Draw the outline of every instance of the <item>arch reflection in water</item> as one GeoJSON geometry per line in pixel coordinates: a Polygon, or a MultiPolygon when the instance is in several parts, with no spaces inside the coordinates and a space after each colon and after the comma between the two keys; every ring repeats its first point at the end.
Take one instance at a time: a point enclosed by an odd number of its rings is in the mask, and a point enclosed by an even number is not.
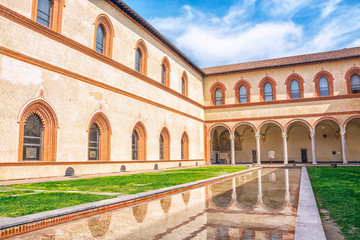
{"type": "Polygon", "coordinates": [[[168,213],[170,209],[171,205],[171,195],[170,197],[166,197],[161,199],[160,202],[162,209],[164,213],[168,213]]]}
{"type": "Polygon", "coordinates": [[[107,213],[103,214],[100,214],[102,215],[92,217],[87,220],[87,226],[91,234],[94,238],[97,238],[104,237],[107,232],[108,232],[111,222],[112,213],[107,213]]]}
{"type": "Polygon", "coordinates": [[[189,202],[190,198],[190,191],[189,191],[182,193],[182,198],[185,205],[187,206],[189,202]]]}
{"type": "Polygon", "coordinates": [[[272,170],[276,177],[275,183],[269,180],[270,169],[264,169],[212,184],[185,192],[171,195],[161,199],[153,199],[135,206],[125,207],[105,214],[66,223],[50,228],[23,235],[19,238],[13,239],[39,239],[38,236],[49,236],[53,236],[48,231],[55,228],[55,239],[170,239],[293,239],[296,225],[296,213],[300,175],[300,169],[285,169],[272,170]],[[271,200],[267,193],[276,186],[282,188],[282,195],[278,196],[271,195],[276,198],[271,200]],[[270,208],[274,201],[281,204],[279,209],[270,208]],[[263,209],[256,208],[258,201],[264,201],[263,209]]]}
{"type": "Polygon", "coordinates": [[[144,220],[146,216],[148,207],[148,203],[146,203],[132,207],[132,212],[135,219],[138,223],[142,223],[144,220]]]}

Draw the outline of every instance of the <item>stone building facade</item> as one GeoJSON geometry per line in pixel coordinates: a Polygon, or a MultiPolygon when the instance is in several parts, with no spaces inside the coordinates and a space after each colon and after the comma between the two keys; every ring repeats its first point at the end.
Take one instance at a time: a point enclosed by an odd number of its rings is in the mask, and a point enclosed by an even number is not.
{"type": "Polygon", "coordinates": [[[201,165],[224,162],[231,163],[267,162],[272,160],[278,162],[339,162],[360,161],[360,151],[358,147],[360,140],[360,105],[357,82],[360,75],[360,48],[345,49],[331,52],[201,69],[155,29],[123,2],[118,0],[0,0],[0,87],[1,91],[0,119],[2,130],[0,152],[0,180],[40,177],[62,176],[66,173],[90,174],[201,165]]]}

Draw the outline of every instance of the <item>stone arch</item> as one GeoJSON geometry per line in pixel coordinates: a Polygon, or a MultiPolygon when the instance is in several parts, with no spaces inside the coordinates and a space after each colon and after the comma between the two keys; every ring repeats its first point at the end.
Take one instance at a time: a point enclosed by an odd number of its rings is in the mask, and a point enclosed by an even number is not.
{"type": "Polygon", "coordinates": [[[281,123],[278,122],[274,120],[267,120],[263,122],[258,126],[257,130],[259,131],[265,124],[272,123],[278,126],[279,126],[282,131],[284,130],[284,128],[281,123]]]}
{"type": "Polygon", "coordinates": [[[270,162],[271,160],[275,162],[285,162],[284,156],[283,137],[284,129],[282,125],[278,122],[273,120],[267,120],[269,121],[264,121],[258,128],[258,132],[260,139],[261,148],[259,155],[261,159],[268,159],[263,162],[270,162]],[[271,151],[275,152],[275,157],[273,158],[269,157],[268,153],[271,151]]]}
{"type": "Polygon", "coordinates": [[[188,87],[189,83],[188,76],[186,72],[187,71],[183,71],[181,78],[181,86],[182,94],[186,96],[188,96],[188,87]]]}
{"type": "Polygon", "coordinates": [[[87,128],[88,133],[92,124],[96,124],[100,130],[100,134],[99,138],[100,144],[99,149],[100,151],[99,156],[99,160],[104,161],[109,161],[111,157],[111,138],[112,132],[110,122],[103,112],[99,111],[91,115],[87,128]]]}
{"type": "Polygon", "coordinates": [[[256,140],[255,136],[256,132],[256,129],[254,125],[248,122],[243,122],[235,125],[232,130],[233,134],[234,138],[235,137],[234,141],[235,147],[235,162],[238,163],[249,163],[256,162],[256,140]]]}
{"type": "Polygon", "coordinates": [[[347,72],[346,71],[345,78],[347,89],[347,94],[352,94],[351,83],[351,78],[354,74],[358,74],[356,75],[360,76],[360,68],[358,67],[354,67],[350,68],[347,72]]]}
{"type": "Polygon", "coordinates": [[[136,132],[137,133],[139,138],[138,149],[138,159],[135,160],[140,160],[145,161],[147,153],[146,155],[147,147],[146,149],[147,139],[147,134],[146,129],[144,125],[141,121],[138,121],[133,128],[133,129],[132,133],[136,132]]]}
{"type": "Polygon", "coordinates": [[[136,53],[138,49],[139,50],[141,54],[140,67],[140,73],[146,76],[147,74],[147,66],[148,54],[148,50],[146,45],[143,39],[140,39],[136,42],[135,47],[135,70],[136,68],[137,61],[136,57],[136,53]]]}
{"type": "Polygon", "coordinates": [[[20,113],[18,118],[19,128],[19,144],[18,159],[20,162],[23,161],[24,141],[24,128],[27,120],[32,114],[36,114],[40,118],[43,125],[42,148],[41,156],[42,161],[52,162],[56,161],[57,143],[57,137],[58,121],[55,112],[48,102],[43,99],[36,99],[28,102],[22,109],[20,113]]]}
{"type": "Polygon", "coordinates": [[[164,213],[168,213],[170,209],[172,200],[171,196],[167,197],[165,197],[160,200],[160,204],[162,209],[164,213]]]}
{"type": "Polygon", "coordinates": [[[360,118],[360,115],[355,115],[353,116],[352,116],[346,119],[343,125],[344,128],[346,128],[347,124],[352,120],[358,118],[360,118]]]}
{"type": "Polygon", "coordinates": [[[360,115],[356,115],[351,117],[350,117],[345,121],[343,130],[344,129],[346,131],[342,132],[345,134],[346,146],[346,158],[348,162],[360,162],[360,150],[359,146],[360,138],[360,115]]]}
{"type": "Polygon", "coordinates": [[[158,150],[160,151],[159,154],[160,157],[158,158],[161,160],[170,160],[170,147],[171,139],[169,131],[167,127],[163,127],[163,128],[160,133],[159,140],[160,149],[158,150]],[[163,142],[162,144],[161,140],[162,138],[163,142]]]}
{"type": "Polygon", "coordinates": [[[104,41],[104,46],[103,55],[108,56],[106,57],[112,58],[113,43],[114,33],[114,29],[110,19],[106,14],[99,14],[95,20],[94,27],[95,25],[94,38],[94,46],[93,48],[95,51],[96,47],[96,40],[97,30],[99,26],[102,26],[104,30],[105,34],[104,41]]]}
{"type": "Polygon", "coordinates": [[[98,216],[94,216],[88,219],[87,222],[87,227],[94,238],[100,238],[105,236],[108,231],[110,227],[112,215],[111,211],[110,213],[105,213],[98,216]]]}
{"type": "Polygon", "coordinates": [[[305,120],[301,119],[293,119],[286,124],[284,128],[284,132],[286,133],[286,139],[287,143],[288,155],[289,162],[312,162],[312,151],[311,138],[310,136],[312,129],[311,125],[305,120]]]}
{"type": "Polygon", "coordinates": [[[145,203],[132,207],[132,212],[135,219],[137,223],[142,223],[147,215],[148,203],[145,203]]]}

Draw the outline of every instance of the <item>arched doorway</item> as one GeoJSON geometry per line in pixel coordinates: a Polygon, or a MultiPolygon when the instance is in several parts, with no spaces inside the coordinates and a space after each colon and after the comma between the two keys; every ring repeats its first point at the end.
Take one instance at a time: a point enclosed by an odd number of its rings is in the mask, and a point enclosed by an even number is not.
{"type": "Polygon", "coordinates": [[[211,137],[211,143],[210,141],[211,149],[210,153],[211,163],[214,164],[230,164],[231,160],[231,147],[230,134],[230,130],[226,127],[222,125],[220,125],[213,128],[210,135],[211,137]]]}
{"type": "Polygon", "coordinates": [[[315,127],[316,151],[316,156],[317,162],[342,162],[342,149],[341,145],[340,126],[335,120],[331,119],[325,119],[318,122],[315,127]]]}
{"type": "Polygon", "coordinates": [[[256,163],[256,147],[255,130],[253,126],[249,124],[245,123],[244,123],[237,125],[234,131],[235,141],[235,162],[238,163],[256,163]]]}
{"type": "Polygon", "coordinates": [[[312,162],[312,157],[311,150],[312,152],[310,133],[311,129],[310,125],[306,122],[301,120],[295,120],[288,124],[286,128],[287,144],[288,150],[288,162],[297,162],[308,163],[312,162]]]}
{"type": "Polygon", "coordinates": [[[283,147],[282,128],[278,123],[274,122],[267,122],[263,124],[262,124],[259,131],[260,143],[261,147],[259,148],[261,149],[260,154],[261,163],[268,163],[272,162],[283,163],[284,161],[283,147]]]}
{"type": "Polygon", "coordinates": [[[345,128],[346,132],[345,135],[346,143],[347,161],[350,162],[360,162],[360,150],[359,146],[360,140],[360,116],[352,119],[346,123],[345,128]]]}

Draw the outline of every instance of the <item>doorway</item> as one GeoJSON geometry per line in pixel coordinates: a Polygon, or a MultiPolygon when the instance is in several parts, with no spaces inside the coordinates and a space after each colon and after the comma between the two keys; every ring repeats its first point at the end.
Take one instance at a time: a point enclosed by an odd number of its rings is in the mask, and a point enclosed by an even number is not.
{"type": "Polygon", "coordinates": [[[301,149],[301,157],[302,163],[307,163],[308,162],[307,155],[307,149],[301,149]]]}

